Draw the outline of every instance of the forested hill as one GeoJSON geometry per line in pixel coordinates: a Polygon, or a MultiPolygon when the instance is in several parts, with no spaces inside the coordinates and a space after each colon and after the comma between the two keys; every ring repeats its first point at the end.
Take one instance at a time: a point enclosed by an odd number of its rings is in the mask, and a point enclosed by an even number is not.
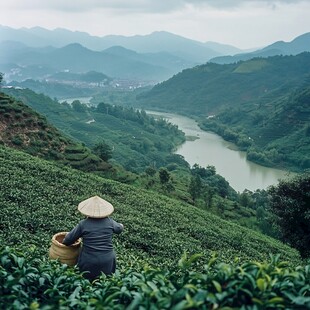
{"type": "Polygon", "coordinates": [[[310,168],[310,86],[298,88],[289,94],[278,95],[278,98],[261,100],[257,107],[250,104],[245,104],[241,107],[235,108],[227,108],[215,117],[203,120],[201,123],[202,128],[214,131],[221,135],[226,139],[236,144],[241,148],[247,151],[247,158],[263,165],[283,167],[295,170],[299,172],[310,168]]]}
{"type": "Polygon", "coordinates": [[[242,62],[232,64],[222,65],[211,63],[184,70],[170,79],[153,87],[153,89],[139,96],[138,101],[141,106],[167,110],[179,113],[185,113],[191,115],[208,115],[217,113],[226,107],[236,107],[241,106],[246,103],[252,103],[254,106],[262,100],[267,100],[271,101],[279,96],[289,92],[296,87],[305,83],[305,79],[310,77],[310,53],[303,53],[296,56],[276,56],[268,58],[258,58],[242,62]]]}
{"type": "Polygon", "coordinates": [[[93,149],[101,143],[110,149],[107,156],[111,163],[115,163],[123,166],[127,170],[134,172],[142,172],[147,167],[155,163],[157,168],[173,163],[177,160],[177,155],[170,154],[174,148],[185,140],[184,135],[177,127],[162,119],[156,120],[148,115],[143,111],[137,111],[131,108],[127,108],[119,106],[114,106],[101,102],[96,106],[89,107],[77,100],[70,105],[67,103],[60,103],[42,94],[38,94],[28,89],[4,89],[5,92],[21,100],[38,112],[46,117],[52,124],[72,138],[83,143],[88,147],[93,149]]]}
{"type": "Polygon", "coordinates": [[[198,117],[202,128],[216,132],[227,140],[237,144],[242,150],[247,151],[247,158],[260,164],[299,171],[310,168],[310,136],[309,132],[310,114],[310,90],[309,86],[310,78],[310,53],[303,53],[296,56],[277,56],[265,59],[259,58],[228,65],[220,65],[211,63],[184,71],[173,78],[155,87],[149,92],[141,95],[139,102],[141,106],[167,110],[198,117]]]}

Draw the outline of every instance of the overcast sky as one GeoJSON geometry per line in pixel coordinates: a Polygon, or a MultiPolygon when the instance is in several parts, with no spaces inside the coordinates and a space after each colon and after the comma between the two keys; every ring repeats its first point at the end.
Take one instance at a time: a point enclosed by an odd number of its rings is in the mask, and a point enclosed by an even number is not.
{"type": "Polygon", "coordinates": [[[310,0],[6,0],[0,0],[0,24],[15,28],[39,26],[49,29],[62,28],[87,32],[93,35],[102,36],[113,34],[129,36],[138,34],[145,35],[155,31],[168,31],[185,37],[204,42],[211,41],[233,45],[240,48],[249,48],[265,46],[279,40],[289,41],[302,34],[310,31],[310,0]]]}

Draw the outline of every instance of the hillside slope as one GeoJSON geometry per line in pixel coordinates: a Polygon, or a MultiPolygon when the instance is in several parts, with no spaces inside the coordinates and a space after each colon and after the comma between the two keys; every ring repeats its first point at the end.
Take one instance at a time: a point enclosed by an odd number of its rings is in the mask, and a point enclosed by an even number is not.
{"type": "Polygon", "coordinates": [[[256,106],[245,104],[240,108],[234,108],[226,109],[215,117],[211,119],[206,119],[201,122],[202,128],[209,130],[213,130],[247,151],[247,158],[254,161],[267,166],[274,165],[289,168],[298,171],[302,171],[310,168],[310,132],[309,128],[310,120],[310,87],[301,87],[296,89],[289,94],[279,95],[278,98],[271,99],[267,97],[256,106]]]}
{"type": "Polygon", "coordinates": [[[23,103],[5,94],[0,92],[0,144],[22,150],[32,155],[37,156],[63,164],[67,164],[76,168],[89,171],[94,170],[102,171],[110,169],[111,165],[103,161],[86,147],[78,143],[67,137],[57,129],[47,122],[45,117],[37,113],[23,103]]]}
{"type": "Polygon", "coordinates": [[[304,53],[296,56],[278,56],[264,59],[260,58],[229,65],[208,64],[184,71],[170,80],[156,86],[147,93],[140,95],[139,101],[141,106],[153,109],[162,109],[199,118],[202,129],[214,131],[226,139],[238,145],[241,149],[248,152],[248,159],[264,165],[300,171],[310,168],[309,147],[309,131],[308,127],[310,120],[309,99],[310,53],[304,53]]]}
{"type": "Polygon", "coordinates": [[[37,94],[28,89],[23,90],[13,89],[4,89],[5,92],[24,102],[38,112],[46,117],[55,126],[71,137],[83,143],[88,147],[92,148],[99,142],[103,140],[113,148],[112,159],[123,166],[128,170],[135,172],[142,172],[147,167],[155,162],[157,168],[166,165],[171,162],[171,153],[174,147],[184,141],[184,134],[175,127],[164,121],[157,121],[143,113],[128,108],[116,106],[107,105],[102,102],[97,106],[100,108],[90,107],[77,103],[77,108],[73,108],[67,104],[62,104],[42,94],[37,94]]]}
{"type": "Polygon", "coordinates": [[[138,97],[138,102],[141,106],[168,110],[174,112],[185,113],[191,115],[208,115],[217,113],[226,107],[237,107],[247,103],[257,104],[261,99],[278,95],[277,91],[281,90],[281,94],[289,92],[297,86],[304,84],[306,79],[309,78],[310,66],[310,53],[303,53],[296,56],[278,56],[267,58],[259,58],[234,64],[222,65],[211,63],[184,70],[180,73],[165,82],[158,84],[149,91],[143,94],[138,97]]]}
{"type": "Polygon", "coordinates": [[[156,266],[175,264],[184,252],[193,253],[205,253],[205,258],[209,257],[211,251],[217,251],[222,261],[231,262],[237,255],[241,260],[252,259],[260,261],[267,259],[269,253],[280,253],[288,260],[297,262],[299,257],[296,251],[273,239],[232,223],[222,220],[216,216],[187,204],[160,195],[86,173],[68,168],[59,168],[52,163],[12,149],[0,146],[0,172],[2,180],[0,184],[0,223],[1,230],[0,241],[2,245],[7,245],[22,249],[28,247],[32,244],[38,246],[42,254],[46,253],[50,242],[51,236],[57,232],[70,230],[82,217],[77,211],[77,203],[93,195],[98,195],[111,202],[115,208],[114,218],[124,223],[125,227],[125,232],[116,238],[115,242],[118,254],[126,264],[126,258],[133,254],[145,261],[153,262],[156,266]]]}

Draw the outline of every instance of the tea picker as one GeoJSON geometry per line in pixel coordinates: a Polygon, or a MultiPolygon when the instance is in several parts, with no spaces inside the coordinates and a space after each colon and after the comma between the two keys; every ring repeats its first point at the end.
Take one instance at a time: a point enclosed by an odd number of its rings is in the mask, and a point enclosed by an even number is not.
{"type": "MultiPolygon", "coordinates": [[[[57,242],[59,243],[61,249],[64,251],[68,250],[68,256],[70,256],[70,250],[72,256],[72,247],[79,252],[74,254],[77,258],[77,265],[81,272],[85,272],[84,277],[92,281],[102,273],[109,275],[115,272],[116,266],[116,256],[112,242],[112,237],[114,233],[118,234],[122,232],[124,228],[123,224],[117,222],[109,217],[114,211],[114,207],[107,201],[97,196],[95,196],[82,201],[78,206],[78,210],[87,217],[81,221],[68,233],[59,233],[57,242]]],[[[52,246],[53,244],[53,239],[57,239],[57,233],[52,240],[52,246]]],[[[60,261],[65,262],[62,258],[64,258],[59,256],[60,261]]],[[[51,248],[50,250],[50,258],[51,256],[51,248]]]]}

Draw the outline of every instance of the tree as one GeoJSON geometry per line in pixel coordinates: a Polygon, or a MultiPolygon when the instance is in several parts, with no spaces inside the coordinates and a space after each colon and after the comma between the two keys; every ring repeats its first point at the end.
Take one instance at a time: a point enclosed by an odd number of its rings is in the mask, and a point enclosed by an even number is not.
{"type": "Polygon", "coordinates": [[[223,199],[220,198],[218,201],[216,206],[220,215],[221,214],[224,212],[225,208],[225,207],[223,199]]]}
{"type": "Polygon", "coordinates": [[[281,180],[277,186],[273,186],[268,190],[271,197],[270,208],[271,212],[275,215],[275,222],[279,228],[281,240],[288,243],[293,247],[299,250],[302,257],[310,257],[310,172],[305,173],[297,176],[290,180],[281,180]]]}
{"type": "Polygon", "coordinates": [[[252,197],[252,192],[246,189],[239,195],[239,202],[242,206],[252,208],[252,207],[254,203],[252,197]]]}
{"type": "Polygon", "coordinates": [[[111,107],[110,105],[103,103],[105,102],[100,102],[97,106],[96,111],[100,113],[109,114],[108,111],[109,113],[109,108],[111,107]]]}
{"type": "Polygon", "coordinates": [[[112,158],[113,149],[106,143],[104,142],[106,141],[101,141],[94,146],[93,150],[95,154],[99,156],[102,160],[107,161],[111,158],[112,158]]]}
{"type": "Polygon", "coordinates": [[[1,85],[3,80],[3,76],[4,74],[0,72],[0,87],[1,85]]]}
{"type": "Polygon", "coordinates": [[[78,100],[74,100],[71,105],[72,105],[72,107],[76,112],[80,112],[81,113],[85,112],[87,107],[85,106],[87,105],[83,104],[78,100]]]}
{"type": "Polygon", "coordinates": [[[195,200],[201,196],[202,190],[202,183],[201,179],[199,175],[194,175],[196,176],[192,176],[191,179],[189,186],[189,192],[194,202],[195,200]]]}
{"type": "Polygon", "coordinates": [[[206,207],[210,207],[209,208],[212,206],[213,197],[215,196],[215,190],[208,186],[205,186],[204,191],[204,195],[203,195],[206,207]]]}
{"type": "Polygon", "coordinates": [[[170,175],[167,169],[163,168],[160,168],[159,173],[159,178],[162,185],[163,183],[163,185],[169,182],[170,178],[170,175]]]}
{"type": "Polygon", "coordinates": [[[153,177],[156,173],[156,169],[150,166],[146,168],[145,171],[146,175],[147,175],[151,177],[153,177]]]}

